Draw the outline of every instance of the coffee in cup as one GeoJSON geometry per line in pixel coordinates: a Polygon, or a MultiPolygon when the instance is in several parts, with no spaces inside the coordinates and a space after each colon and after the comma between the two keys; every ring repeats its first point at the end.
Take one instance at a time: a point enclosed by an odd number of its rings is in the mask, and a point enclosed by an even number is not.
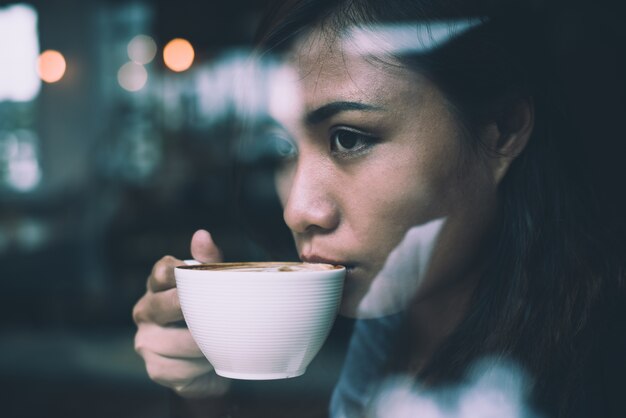
{"type": "Polygon", "coordinates": [[[339,269],[344,267],[329,264],[315,263],[285,262],[236,262],[232,263],[198,264],[183,266],[179,267],[183,269],[199,270],[238,271],[261,272],[285,272],[308,271],[319,271],[339,269]]]}

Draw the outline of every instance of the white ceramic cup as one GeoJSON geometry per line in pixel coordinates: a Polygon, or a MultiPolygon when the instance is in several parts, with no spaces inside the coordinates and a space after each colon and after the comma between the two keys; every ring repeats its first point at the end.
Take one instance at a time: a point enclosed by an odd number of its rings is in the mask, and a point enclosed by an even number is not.
{"type": "Polygon", "coordinates": [[[325,264],[283,263],[224,263],[180,266],[174,269],[179,297],[184,317],[192,335],[201,350],[220,376],[239,379],[258,380],[280,379],[302,375],[311,361],[321,348],[331,329],[339,309],[345,274],[345,267],[325,264]]]}

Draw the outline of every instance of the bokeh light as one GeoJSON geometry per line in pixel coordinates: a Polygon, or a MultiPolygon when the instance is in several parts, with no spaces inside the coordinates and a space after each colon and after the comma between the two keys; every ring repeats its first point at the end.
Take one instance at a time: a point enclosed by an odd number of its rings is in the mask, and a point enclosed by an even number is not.
{"type": "Polygon", "coordinates": [[[156,43],[150,36],[144,35],[136,35],[129,43],[127,48],[128,56],[133,62],[144,65],[150,63],[155,58],[157,50],[156,43]]]}
{"type": "Polygon", "coordinates": [[[63,55],[59,52],[55,50],[46,50],[39,55],[38,62],[38,74],[42,80],[48,83],[55,83],[62,79],[66,70],[66,61],[63,55]]]}
{"type": "Polygon", "coordinates": [[[23,4],[4,7],[0,2],[0,102],[6,100],[24,102],[33,100],[40,91],[41,81],[36,71],[38,58],[40,53],[37,26],[38,16],[36,10],[31,6],[23,4]]]}
{"type": "Polygon", "coordinates": [[[165,47],[163,53],[163,58],[166,66],[173,71],[178,72],[184,71],[190,68],[193,62],[195,55],[193,47],[188,40],[177,38],[170,41],[165,47]]]}
{"type": "Polygon", "coordinates": [[[147,82],[148,76],[146,69],[141,65],[134,62],[127,62],[118,70],[118,81],[121,87],[128,91],[133,92],[141,90],[147,82]]]}

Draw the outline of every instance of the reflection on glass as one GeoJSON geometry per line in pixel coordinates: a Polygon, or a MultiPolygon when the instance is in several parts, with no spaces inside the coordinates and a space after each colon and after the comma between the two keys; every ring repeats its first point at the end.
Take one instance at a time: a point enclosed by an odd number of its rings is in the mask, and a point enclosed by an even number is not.
{"type": "Polygon", "coordinates": [[[437,390],[417,390],[410,378],[398,378],[387,379],[383,384],[367,416],[374,418],[392,417],[449,418],[472,418],[476,417],[511,418],[537,418],[542,417],[530,405],[528,401],[529,378],[516,364],[495,359],[485,359],[472,366],[464,383],[437,390]]]}
{"type": "Polygon", "coordinates": [[[431,255],[436,246],[441,231],[445,224],[445,219],[436,219],[421,225],[411,227],[406,233],[403,239],[388,255],[382,268],[377,274],[367,292],[358,305],[358,316],[362,318],[380,317],[397,313],[407,309],[426,277],[431,259],[431,255]]]}
{"type": "Polygon", "coordinates": [[[367,28],[357,27],[350,30],[348,35],[344,40],[344,46],[349,53],[353,53],[373,56],[378,55],[421,53],[433,50],[454,38],[481,24],[483,20],[466,18],[455,20],[424,23],[419,21],[408,23],[402,23],[373,25],[367,28]]]}

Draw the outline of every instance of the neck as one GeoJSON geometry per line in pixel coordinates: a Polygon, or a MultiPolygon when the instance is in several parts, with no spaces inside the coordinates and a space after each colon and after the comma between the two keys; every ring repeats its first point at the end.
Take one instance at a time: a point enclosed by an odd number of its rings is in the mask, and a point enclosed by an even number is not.
{"type": "Polygon", "coordinates": [[[472,296],[478,282],[479,274],[475,274],[465,280],[425,298],[421,298],[413,303],[409,311],[409,325],[411,333],[408,366],[411,373],[419,373],[429,362],[444,340],[450,336],[466,315],[469,308],[472,296]]]}
{"type": "MultiPolygon", "coordinates": [[[[442,287],[433,287],[414,299],[408,310],[409,343],[408,366],[411,373],[418,374],[429,364],[433,356],[447,338],[452,334],[467,315],[474,294],[480,280],[489,262],[489,257],[495,244],[495,223],[485,230],[482,239],[478,240],[477,250],[467,258],[466,268],[461,271],[453,269],[432,270],[439,283],[449,283],[442,287]]],[[[431,261],[434,266],[446,265],[445,254],[444,259],[431,261]]]]}

